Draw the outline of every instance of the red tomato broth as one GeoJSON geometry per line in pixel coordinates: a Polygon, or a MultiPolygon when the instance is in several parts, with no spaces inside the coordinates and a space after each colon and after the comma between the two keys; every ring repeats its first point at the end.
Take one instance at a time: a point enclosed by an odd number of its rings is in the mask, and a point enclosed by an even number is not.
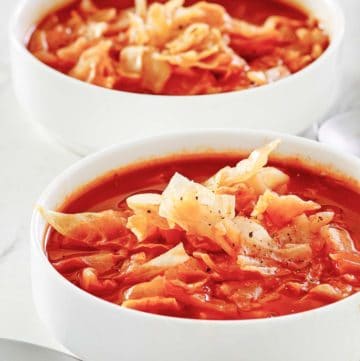
{"type": "MultiPolygon", "coordinates": [[[[219,93],[245,89],[263,85],[283,78],[304,68],[314,61],[325,51],[329,44],[329,39],[315,19],[304,10],[288,2],[277,0],[216,0],[211,2],[223,6],[232,17],[260,26],[269,18],[275,16],[280,16],[289,21],[294,20],[300,23],[295,28],[286,30],[287,34],[270,36],[264,35],[251,38],[236,35],[230,35],[230,48],[247,62],[247,66],[238,68],[228,64],[226,69],[203,69],[196,66],[185,67],[172,65],[172,72],[159,91],[143,84],[142,80],[121,74],[111,75],[114,79],[110,85],[104,80],[87,80],[74,75],[70,75],[93,84],[118,90],[139,93],[171,95],[193,95],[219,93]],[[301,40],[295,33],[299,30],[310,30],[306,40],[301,40]],[[248,71],[262,72],[261,78],[248,76],[248,71]],[[317,35],[311,35],[313,31],[318,31],[317,35]],[[265,72],[267,79],[263,79],[265,72]],[[312,48],[318,46],[316,51],[312,48]]],[[[73,60],[60,59],[56,54],[58,50],[72,42],[78,36],[66,25],[72,13],[76,12],[86,19],[87,15],[80,10],[80,0],[74,2],[49,14],[36,25],[29,37],[27,44],[28,49],[43,62],[57,70],[69,75],[75,64],[73,60]],[[37,34],[43,30],[49,32],[47,44],[44,49],[40,46],[37,34]],[[64,30],[57,30],[59,26],[64,26],[64,30]]],[[[118,11],[134,7],[134,1],[105,0],[107,1],[93,0],[98,9],[116,8],[118,11]]],[[[111,34],[102,38],[115,40],[115,44],[109,52],[109,59],[117,66],[119,62],[120,50],[124,45],[116,39],[115,35],[111,34]]],[[[186,1],[187,6],[198,3],[196,0],[186,1]]],[[[105,69],[103,78],[110,77],[109,71],[105,69]]],[[[158,3],[166,2],[161,0],[158,3]]]]}
{"type": "MultiPolygon", "coordinates": [[[[188,318],[227,319],[247,319],[279,316],[306,311],[329,304],[338,300],[327,297],[308,297],[306,292],[298,289],[293,290],[287,282],[303,282],[308,278],[311,282],[340,284],[344,287],[351,283],[353,293],[360,290],[360,277],[355,275],[348,281],[338,273],[325,252],[320,250],[307,267],[275,276],[265,277],[259,274],[234,271],[226,272],[225,281],[218,282],[216,278],[208,280],[201,288],[202,301],[185,293],[178,287],[171,284],[166,290],[167,295],[185,302],[179,311],[168,310],[166,306],[145,308],[140,310],[160,314],[188,318]],[[248,291],[254,285],[260,285],[266,294],[267,300],[258,305],[256,301],[248,302],[237,310],[234,299],[241,303],[248,291]],[[221,289],[222,284],[228,284],[238,293],[231,298],[231,302],[221,289]],[[212,299],[221,310],[210,308],[212,299]],[[321,277],[315,282],[318,269],[322,269],[321,277]],[[203,307],[205,300],[210,301],[208,309],[203,307]],[[219,301],[225,303],[218,306],[219,301]]],[[[236,164],[242,157],[232,154],[203,154],[168,158],[152,162],[146,162],[116,171],[87,185],[70,197],[60,210],[65,213],[96,212],[110,209],[117,210],[126,208],[125,201],[129,195],[146,192],[161,192],[176,171],[194,180],[202,182],[224,166],[236,164]]],[[[286,173],[290,178],[287,188],[287,193],[297,195],[304,199],[310,199],[319,203],[324,210],[332,210],[336,213],[334,223],[345,227],[350,233],[358,250],[360,246],[360,226],[358,219],[360,212],[360,192],[350,184],[331,176],[326,172],[321,175],[319,170],[309,169],[296,160],[269,161],[270,166],[275,166],[286,173]]],[[[56,265],[57,261],[70,260],[68,269],[58,270],[62,275],[77,286],[83,288],[79,281],[79,265],[70,258],[74,256],[87,256],[111,251],[111,246],[100,250],[91,247],[85,248],[74,243],[64,242],[64,237],[51,228],[46,237],[46,249],[49,260],[56,265]]],[[[119,270],[131,253],[115,252],[117,259],[113,266],[98,278],[108,284],[104,287],[89,292],[112,303],[122,303],[122,292],[129,287],[124,280],[117,278],[119,270]]],[[[167,250],[181,240],[186,250],[190,253],[200,249],[190,236],[178,231],[168,231],[164,233],[158,233],[145,240],[145,244],[157,243],[160,247],[145,249],[147,258],[151,259],[167,250]]],[[[219,267],[228,264],[230,258],[216,249],[209,253],[219,267]]],[[[210,270],[205,264],[198,260],[200,267],[197,272],[206,274],[210,270]]],[[[177,277],[187,277],[184,269],[179,273],[175,270],[177,277]]]]}

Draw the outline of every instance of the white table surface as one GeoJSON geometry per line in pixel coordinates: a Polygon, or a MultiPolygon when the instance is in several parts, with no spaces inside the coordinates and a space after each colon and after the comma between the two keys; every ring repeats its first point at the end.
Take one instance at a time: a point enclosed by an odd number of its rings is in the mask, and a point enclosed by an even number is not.
{"type": "MultiPolygon", "coordinates": [[[[0,0],[0,7],[0,337],[18,339],[36,343],[61,350],[62,348],[47,330],[38,317],[32,301],[29,268],[29,223],[34,203],[41,191],[54,176],[78,159],[78,157],[64,149],[47,136],[37,127],[27,121],[15,99],[11,86],[11,82],[8,65],[6,26],[10,12],[17,2],[13,0],[0,0]]],[[[341,3],[345,10],[347,21],[347,30],[343,64],[339,71],[343,72],[342,95],[339,109],[346,110],[360,106],[360,0],[342,0],[341,3]]]]}

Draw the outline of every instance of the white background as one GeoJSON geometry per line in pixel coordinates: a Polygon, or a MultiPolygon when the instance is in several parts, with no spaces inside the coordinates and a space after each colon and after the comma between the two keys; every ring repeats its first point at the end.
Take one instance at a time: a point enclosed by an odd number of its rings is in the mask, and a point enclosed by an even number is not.
{"type": "MultiPolygon", "coordinates": [[[[10,13],[16,4],[16,0],[0,0],[0,337],[20,339],[60,349],[61,348],[47,331],[37,316],[31,298],[28,246],[29,242],[29,222],[34,202],[41,191],[52,178],[66,167],[75,161],[77,157],[59,146],[53,141],[45,136],[39,128],[27,122],[13,95],[8,66],[7,43],[7,25],[10,13]]],[[[342,0],[341,4],[346,12],[347,30],[343,64],[339,71],[343,73],[342,94],[338,109],[345,110],[360,106],[360,0],[342,0]]]]}

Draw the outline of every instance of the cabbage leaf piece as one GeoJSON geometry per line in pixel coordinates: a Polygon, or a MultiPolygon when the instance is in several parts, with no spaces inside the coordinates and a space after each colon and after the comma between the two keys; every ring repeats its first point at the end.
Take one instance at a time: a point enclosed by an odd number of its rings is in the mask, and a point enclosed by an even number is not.
{"type": "Polygon", "coordinates": [[[325,248],[328,253],[330,258],[334,264],[337,270],[341,274],[356,274],[356,275],[360,273],[360,252],[356,249],[354,241],[348,231],[341,227],[330,225],[326,225],[321,228],[320,233],[325,242],[325,248]]]}
{"type": "Polygon", "coordinates": [[[77,271],[84,268],[89,267],[93,268],[100,274],[109,271],[117,262],[123,258],[121,255],[118,255],[111,252],[101,252],[83,256],[79,256],[69,257],[58,261],[53,263],[54,267],[61,273],[65,273],[77,271]]]}
{"type": "Polygon", "coordinates": [[[220,233],[220,230],[228,240],[237,247],[239,253],[248,256],[258,256],[271,257],[274,250],[278,247],[265,228],[258,222],[252,219],[241,216],[238,216],[233,219],[228,219],[221,222],[217,227],[220,233]]]}
{"type": "Polygon", "coordinates": [[[257,149],[252,152],[247,159],[243,159],[234,167],[227,166],[223,168],[205,182],[205,186],[217,193],[235,193],[240,185],[253,177],[267,164],[269,155],[279,144],[281,140],[275,140],[262,147],[257,149]]]}
{"type": "Polygon", "coordinates": [[[344,252],[352,252],[356,251],[353,240],[351,236],[348,231],[343,228],[330,225],[327,225],[320,228],[320,234],[325,241],[326,248],[329,253],[344,252]]]}
{"type": "Polygon", "coordinates": [[[263,194],[267,190],[273,190],[289,182],[289,176],[277,168],[273,167],[264,167],[258,171],[255,175],[245,182],[247,186],[254,190],[255,194],[259,195],[263,194]]]}
{"type": "Polygon", "coordinates": [[[315,211],[321,208],[321,206],[315,202],[311,201],[305,201],[295,195],[280,195],[272,191],[267,190],[264,194],[260,196],[252,212],[251,216],[261,220],[264,214],[266,214],[276,226],[282,226],[291,222],[293,218],[309,211],[315,211]]]}
{"type": "Polygon", "coordinates": [[[284,262],[296,262],[300,264],[307,264],[311,259],[312,255],[312,251],[311,247],[308,243],[300,244],[294,244],[288,243],[282,248],[275,251],[275,254],[278,260],[284,262]]]}
{"type": "Polygon", "coordinates": [[[128,269],[118,276],[119,280],[128,284],[136,284],[136,283],[148,281],[159,275],[163,274],[165,271],[173,267],[183,264],[191,259],[184,249],[183,243],[180,242],[179,244],[168,251],[144,263],[128,269]]]}
{"type": "Polygon", "coordinates": [[[275,232],[274,237],[280,245],[293,244],[310,243],[314,247],[319,250],[324,246],[324,241],[320,235],[319,237],[319,233],[323,226],[325,226],[332,222],[334,217],[334,213],[330,211],[321,211],[316,213],[309,216],[302,214],[293,218],[293,220],[287,225],[279,230],[275,232]]]}
{"type": "Polygon", "coordinates": [[[161,194],[151,193],[146,193],[142,194],[137,194],[133,196],[127,198],[126,202],[128,206],[135,214],[128,218],[127,226],[136,236],[139,241],[142,241],[154,233],[158,229],[165,229],[169,228],[167,221],[159,215],[159,208],[162,198],[161,194]]]}
{"type": "Polygon", "coordinates": [[[111,210],[100,212],[89,212],[73,214],[69,214],[48,210],[42,207],[38,207],[39,212],[43,217],[57,232],[66,237],[89,244],[93,243],[118,239],[129,235],[129,232],[126,228],[126,218],[119,212],[111,210]]]}
{"type": "Polygon", "coordinates": [[[235,197],[231,195],[217,195],[201,184],[191,181],[177,172],[172,178],[163,193],[159,211],[160,216],[166,219],[171,227],[179,226],[189,234],[206,237],[218,244],[227,253],[231,252],[231,248],[227,243],[222,234],[220,234],[216,226],[221,221],[228,218],[234,218],[235,214],[235,197]]]}
{"type": "Polygon", "coordinates": [[[318,285],[311,289],[308,294],[305,298],[315,298],[328,302],[332,302],[337,301],[341,299],[350,295],[352,289],[350,285],[341,289],[332,285],[327,283],[323,283],[323,284],[318,285]]]}
{"type": "Polygon", "coordinates": [[[172,315],[177,313],[181,311],[181,307],[177,300],[173,297],[168,297],[155,296],[151,297],[146,297],[138,299],[131,299],[127,300],[122,303],[122,307],[134,309],[145,312],[156,313],[154,314],[172,315]]]}
{"type": "Polygon", "coordinates": [[[238,255],[237,259],[237,263],[241,270],[251,272],[259,273],[260,275],[267,276],[271,276],[275,275],[278,271],[278,266],[277,268],[275,264],[271,266],[262,260],[256,258],[243,255],[238,255]]]}
{"type": "Polygon", "coordinates": [[[114,280],[110,279],[99,279],[98,273],[95,269],[91,267],[87,267],[82,270],[79,275],[79,281],[81,288],[93,294],[98,295],[103,295],[108,294],[114,292],[118,285],[114,280]]]}
{"type": "Polygon", "coordinates": [[[176,266],[184,263],[190,259],[189,255],[186,252],[184,248],[183,243],[179,243],[179,244],[168,251],[164,253],[157,257],[156,257],[144,264],[144,267],[154,267],[167,268],[176,266]]]}
{"type": "Polygon", "coordinates": [[[165,296],[165,278],[162,276],[158,276],[147,282],[142,282],[135,285],[131,287],[124,292],[124,296],[125,300],[134,299],[138,299],[146,297],[165,296]]]}
{"type": "Polygon", "coordinates": [[[337,252],[339,253],[334,253],[329,255],[331,259],[334,263],[336,267],[340,274],[352,274],[359,275],[360,273],[360,253],[358,252],[337,252]]]}

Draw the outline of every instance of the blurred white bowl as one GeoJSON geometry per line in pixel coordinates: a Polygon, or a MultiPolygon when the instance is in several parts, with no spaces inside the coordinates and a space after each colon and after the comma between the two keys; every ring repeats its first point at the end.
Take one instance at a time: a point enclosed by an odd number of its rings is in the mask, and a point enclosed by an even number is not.
{"type": "MultiPolygon", "coordinates": [[[[117,361],[122,359],[128,361],[220,361],[359,361],[360,357],[360,292],[345,299],[324,307],[306,312],[287,316],[256,320],[224,321],[211,321],[184,319],[162,316],[126,309],[95,297],[76,287],[57,272],[47,259],[44,250],[44,236],[47,226],[38,213],[34,211],[31,227],[31,259],[33,295],[38,312],[45,323],[59,341],[72,352],[87,361],[117,361]]],[[[297,156],[338,171],[356,180],[360,186],[360,160],[350,155],[343,155],[321,144],[298,137],[267,132],[230,130],[210,130],[159,136],[121,144],[95,154],[80,161],[56,178],[48,187],[37,202],[50,209],[55,209],[76,189],[109,171],[147,157],[155,157],[181,152],[185,149],[192,152],[211,148],[217,150],[250,150],[278,137],[283,140],[276,155],[287,156],[297,156]]]]}
{"type": "Polygon", "coordinates": [[[171,130],[222,127],[244,127],[256,129],[268,129],[296,134],[304,130],[313,123],[320,120],[331,108],[336,94],[336,79],[339,74],[338,59],[344,32],[344,17],[335,0],[294,0],[319,18],[331,37],[331,45],[319,59],[298,73],[278,82],[258,88],[222,94],[195,96],[166,96],[137,94],[106,89],[79,81],[54,70],[37,60],[25,47],[24,40],[29,31],[39,19],[57,5],[64,3],[64,0],[25,0],[19,7],[12,20],[10,32],[13,76],[13,84],[20,103],[27,111],[31,118],[42,124],[53,136],[79,153],[85,153],[122,140],[171,130]]]}

